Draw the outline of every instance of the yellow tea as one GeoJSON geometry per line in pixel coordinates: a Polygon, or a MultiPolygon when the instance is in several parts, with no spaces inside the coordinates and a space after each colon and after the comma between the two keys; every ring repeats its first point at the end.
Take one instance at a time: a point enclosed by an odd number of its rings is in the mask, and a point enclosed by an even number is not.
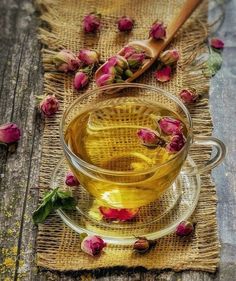
{"type": "Polygon", "coordinates": [[[136,98],[121,98],[115,98],[108,101],[101,102],[80,112],[69,124],[65,133],[65,141],[72,152],[81,159],[87,163],[93,165],[89,167],[83,166],[68,158],[72,170],[84,188],[104,205],[116,208],[135,208],[149,203],[155,200],[169,187],[176,177],[180,170],[186,156],[185,153],[175,158],[175,154],[169,153],[164,146],[148,147],[143,145],[137,135],[137,131],[142,128],[150,129],[157,131],[162,137],[162,133],[158,125],[158,121],[163,117],[170,117],[176,119],[181,120],[183,128],[183,132],[186,137],[187,131],[185,124],[177,114],[159,104],[145,102],[136,98]],[[94,173],[89,173],[91,168],[94,173]]]}

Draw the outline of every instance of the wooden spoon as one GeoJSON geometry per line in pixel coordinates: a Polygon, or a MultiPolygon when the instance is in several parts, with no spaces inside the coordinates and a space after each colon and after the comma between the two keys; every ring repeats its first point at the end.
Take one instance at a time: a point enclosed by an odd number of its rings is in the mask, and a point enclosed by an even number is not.
{"type": "MultiPolygon", "coordinates": [[[[189,18],[193,12],[202,1],[203,0],[187,0],[184,4],[180,12],[177,17],[173,20],[169,26],[166,31],[167,35],[164,40],[157,40],[152,38],[145,40],[139,40],[128,43],[128,46],[132,46],[142,48],[147,54],[150,58],[145,61],[145,62],[132,76],[125,80],[125,82],[130,82],[138,77],[152,65],[160,54],[163,49],[169,44],[176,33],[185,22],[189,18]]],[[[95,72],[95,81],[103,74],[101,70],[104,64],[95,72]]],[[[118,51],[118,55],[122,53],[122,50],[118,51]]]]}

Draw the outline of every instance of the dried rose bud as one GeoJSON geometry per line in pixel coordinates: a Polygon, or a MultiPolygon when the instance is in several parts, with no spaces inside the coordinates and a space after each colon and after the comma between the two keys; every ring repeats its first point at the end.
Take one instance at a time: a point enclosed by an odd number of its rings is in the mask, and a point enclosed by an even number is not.
{"type": "Polygon", "coordinates": [[[182,126],[182,122],[176,119],[168,117],[162,117],[158,122],[159,125],[161,129],[165,134],[170,135],[177,133],[182,131],[183,127],[182,126]]]}
{"type": "Polygon", "coordinates": [[[74,71],[78,69],[80,65],[80,61],[76,56],[74,53],[69,50],[62,50],[56,54],[53,58],[53,63],[54,63],[57,70],[62,71],[66,73],[69,71],[74,71]]]}
{"type": "Polygon", "coordinates": [[[59,102],[55,95],[48,95],[40,102],[39,107],[44,116],[49,117],[53,116],[58,110],[59,108],[59,102]]]}
{"type": "Polygon", "coordinates": [[[114,82],[115,76],[112,74],[104,74],[100,76],[96,81],[97,86],[101,87],[102,86],[112,84],[114,82]]]}
{"type": "Polygon", "coordinates": [[[103,216],[103,219],[110,220],[127,221],[128,221],[134,218],[137,214],[139,210],[138,208],[134,209],[115,209],[107,207],[102,206],[98,208],[100,209],[99,210],[103,216]]]}
{"type": "Polygon", "coordinates": [[[131,31],[133,27],[134,23],[134,22],[130,17],[124,16],[122,17],[118,20],[118,29],[121,31],[131,31]]]}
{"type": "Polygon", "coordinates": [[[126,46],[122,49],[121,54],[123,56],[127,59],[128,58],[132,55],[136,53],[136,49],[132,46],[126,45],[128,46],[126,46]]]}
{"type": "Polygon", "coordinates": [[[218,49],[223,49],[224,47],[224,43],[221,39],[217,38],[212,38],[210,43],[211,47],[218,49]]]}
{"type": "Polygon", "coordinates": [[[149,33],[149,37],[151,37],[155,39],[164,39],[166,36],[166,28],[163,24],[162,22],[155,22],[152,26],[149,33]]]}
{"type": "Polygon", "coordinates": [[[172,137],[170,142],[166,147],[167,151],[170,153],[175,153],[181,150],[183,147],[186,141],[185,140],[184,136],[180,131],[179,133],[175,133],[172,137]]]}
{"type": "Polygon", "coordinates": [[[93,50],[88,50],[84,49],[79,51],[78,57],[82,63],[86,65],[90,65],[97,64],[99,61],[100,56],[99,53],[93,50]]]}
{"type": "Polygon", "coordinates": [[[176,230],[176,234],[179,236],[186,236],[190,234],[191,234],[194,229],[194,227],[192,223],[188,221],[183,221],[177,226],[176,230]]]}
{"type": "Polygon", "coordinates": [[[161,139],[158,133],[154,131],[147,129],[143,128],[138,130],[137,133],[138,138],[139,138],[143,145],[150,147],[155,147],[159,145],[162,146],[166,143],[165,142],[163,139],[161,139]]]}
{"type": "Polygon", "coordinates": [[[129,57],[127,60],[130,67],[130,68],[135,69],[139,68],[143,63],[143,60],[144,62],[146,56],[145,53],[141,52],[143,53],[137,53],[133,54],[130,56],[129,57]]]}
{"type": "Polygon", "coordinates": [[[77,186],[79,185],[79,181],[77,179],[71,171],[68,171],[65,177],[65,184],[72,187],[73,186],[77,186]]]}
{"type": "Polygon", "coordinates": [[[160,55],[160,60],[163,64],[168,65],[170,65],[178,61],[179,59],[179,52],[175,49],[171,50],[167,50],[160,55]]]}
{"type": "Polygon", "coordinates": [[[21,135],[21,132],[17,125],[14,123],[7,123],[0,126],[0,143],[3,143],[8,144],[16,142],[20,139],[21,135]]]}
{"type": "Polygon", "coordinates": [[[119,55],[117,55],[112,57],[108,60],[108,62],[109,64],[114,66],[118,66],[123,69],[127,69],[128,68],[128,64],[127,60],[123,57],[119,55]]]}
{"type": "Polygon", "coordinates": [[[127,69],[127,71],[126,69],[124,73],[127,78],[128,76],[128,78],[133,76],[133,72],[129,69],[127,69]]]}
{"type": "Polygon", "coordinates": [[[199,96],[197,92],[195,91],[197,90],[191,89],[192,90],[188,89],[184,89],[179,93],[180,97],[184,103],[189,104],[196,102],[196,100],[197,100],[199,96]]]}
{"type": "Polygon", "coordinates": [[[148,240],[144,237],[142,238],[140,238],[136,241],[135,242],[133,246],[133,250],[134,250],[139,253],[143,253],[142,254],[146,252],[150,249],[150,245],[149,240],[148,240]]]}
{"type": "Polygon", "coordinates": [[[165,66],[159,70],[156,71],[155,74],[154,73],[156,79],[161,82],[166,82],[170,80],[171,76],[171,71],[172,71],[170,66],[165,66]]]}
{"type": "Polygon", "coordinates": [[[81,243],[81,250],[86,253],[92,256],[96,256],[100,255],[104,247],[106,247],[107,244],[103,241],[103,239],[96,235],[92,236],[88,236],[83,239],[81,243]]]}
{"type": "Polygon", "coordinates": [[[85,73],[81,71],[80,71],[76,73],[74,79],[74,88],[78,90],[82,89],[84,87],[88,84],[89,80],[88,75],[85,73]]]}
{"type": "Polygon", "coordinates": [[[101,21],[101,15],[93,12],[85,16],[83,20],[83,28],[86,33],[93,33],[97,31],[99,29],[101,21]]]}

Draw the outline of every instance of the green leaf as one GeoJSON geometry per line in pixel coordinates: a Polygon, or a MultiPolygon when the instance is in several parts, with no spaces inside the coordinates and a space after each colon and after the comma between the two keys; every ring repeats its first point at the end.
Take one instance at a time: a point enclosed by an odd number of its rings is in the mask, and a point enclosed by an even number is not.
{"type": "Polygon", "coordinates": [[[53,206],[52,201],[48,200],[50,201],[44,202],[40,205],[36,211],[35,210],[32,217],[35,224],[38,224],[44,222],[44,221],[47,217],[52,211],[53,210],[53,206]]]}
{"type": "Polygon", "coordinates": [[[42,223],[46,219],[49,214],[55,210],[60,208],[68,210],[70,210],[74,209],[76,205],[76,201],[73,197],[71,191],[67,190],[68,191],[63,191],[59,190],[59,186],[53,190],[45,194],[41,204],[39,206],[35,212],[34,210],[33,216],[33,220],[35,224],[42,223]]]}
{"type": "Polygon", "coordinates": [[[214,51],[211,47],[210,52],[210,54],[207,61],[206,61],[204,70],[203,71],[204,75],[207,77],[213,77],[221,67],[223,59],[221,53],[214,51]]]}

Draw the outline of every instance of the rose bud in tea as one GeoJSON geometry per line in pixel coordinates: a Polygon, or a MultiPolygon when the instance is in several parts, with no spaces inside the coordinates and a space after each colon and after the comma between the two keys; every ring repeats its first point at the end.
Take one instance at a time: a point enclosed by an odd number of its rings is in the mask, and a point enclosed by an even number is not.
{"type": "Polygon", "coordinates": [[[158,123],[162,132],[168,135],[173,135],[171,134],[177,133],[182,131],[182,122],[176,119],[169,117],[164,117],[159,120],[158,123]]]}

